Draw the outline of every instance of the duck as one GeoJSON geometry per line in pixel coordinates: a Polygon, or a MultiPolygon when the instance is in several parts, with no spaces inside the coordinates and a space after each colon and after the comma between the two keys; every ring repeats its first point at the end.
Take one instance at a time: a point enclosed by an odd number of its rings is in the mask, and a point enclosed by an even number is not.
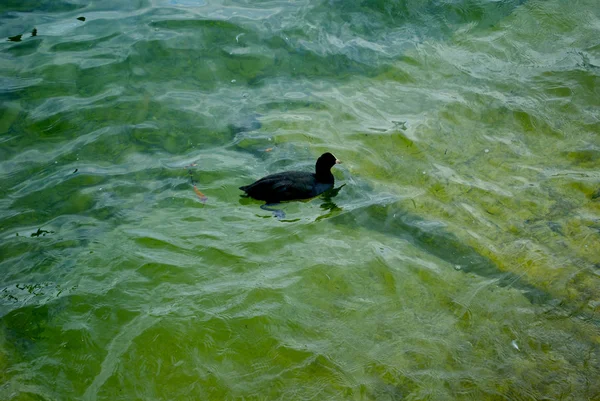
{"type": "Polygon", "coordinates": [[[284,201],[288,201],[308,199],[315,197],[333,188],[334,186],[334,177],[330,170],[334,165],[342,163],[331,153],[327,152],[321,155],[316,161],[314,173],[302,171],[287,171],[269,175],[262,178],[249,185],[238,188],[246,193],[245,195],[258,200],[264,201],[268,204],[276,204],[284,201]]]}

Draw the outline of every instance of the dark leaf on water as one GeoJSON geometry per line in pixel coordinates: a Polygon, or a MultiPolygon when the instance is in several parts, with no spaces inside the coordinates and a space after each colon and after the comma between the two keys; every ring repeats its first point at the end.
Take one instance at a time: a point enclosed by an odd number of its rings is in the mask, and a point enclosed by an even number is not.
{"type": "Polygon", "coordinates": [[[22,34],[20,35],[13,36],[8,38],[9,41],[18,42],[20,42],[22,37],[22,34]]]}
{"type": "Polygon", "coordinates": [[[38,228],[37,232],[31,234],[31,237],[39,237],[40,235],[44,236],[47,234],[51,234],[55,232],[53,231],[49,231],[38,228]]]}
{"type": "Polygon", "coordinates": [[[76,168],[73,172],[74,173],[72,174],[77,173],[78,169],[76,168]]]}
{"type": "Polygon", "coordinates": [[[77,20],[84,21],[87,19],[84,17],[78,17],[77,20]]]}

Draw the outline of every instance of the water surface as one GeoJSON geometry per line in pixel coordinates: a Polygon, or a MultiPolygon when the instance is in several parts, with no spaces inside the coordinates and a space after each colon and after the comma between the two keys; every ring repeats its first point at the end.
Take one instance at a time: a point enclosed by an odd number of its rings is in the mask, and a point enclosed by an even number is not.
{"type": "Polygon", "coordinates": [[[256,399],[317,400],[589,400],[600,398],[600,10],[596,0],[318,1],[239,1],[165,0],[129,1],[4,1],[0,12],[0,180],[0,400],[256,399]],[[336,195],[283,205],[287,218],[278,221],[257,202],[240,198],[239,186],[282,169],[312,169],[317,157],[328,150],[345,162],[334,169],[337,185],[346,184],[336,195]],[[192,181],[208,199],[204,203],[192,188],[192,181]]]}

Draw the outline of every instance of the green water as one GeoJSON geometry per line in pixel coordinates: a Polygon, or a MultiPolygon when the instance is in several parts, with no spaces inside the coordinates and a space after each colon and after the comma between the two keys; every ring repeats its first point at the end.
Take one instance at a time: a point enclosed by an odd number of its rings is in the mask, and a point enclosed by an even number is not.
{"type": "Polygon", "coordinates": [[[0,5],[0,180],[0,400],[599,400],[600,392],[600,7],[597,0],[315,1],[214,2],[209,0],[93,1],[7,1],[0,5]],[[283,169],[312,169],[316,158],[329,150],[345,163],[334,168],[337,186],[345,184],[336,195],[283,205],[287,218],[278,221],[256,201],[240,198],[239,186],[283,169]],[[204,204],[193,190],[191,179],[208,199],[204,204]]]}

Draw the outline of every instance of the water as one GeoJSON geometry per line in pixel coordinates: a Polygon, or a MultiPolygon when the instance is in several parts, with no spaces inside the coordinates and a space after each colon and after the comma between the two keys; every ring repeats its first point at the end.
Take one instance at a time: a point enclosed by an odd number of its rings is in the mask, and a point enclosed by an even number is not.
{"type": "Polygon", "coordinates": [[[262,399],[305,400],[600,400],[600,39],[600,10],[597,1],[305,1],[223,2],[180,0],[82,2],[78,1],[4,2],[0,7],[0,99],[0,400],[262,399]],[[283,205],[287,217],[279,221],[253,201],[241,198],[237,188],[269,173],[289,169],[310,169],[323,151],[330,151],[345,162],[334,168],[338,195],[283,205]],[[206,203],[193,191],[192,180],[207,198],[206,203]]]}

